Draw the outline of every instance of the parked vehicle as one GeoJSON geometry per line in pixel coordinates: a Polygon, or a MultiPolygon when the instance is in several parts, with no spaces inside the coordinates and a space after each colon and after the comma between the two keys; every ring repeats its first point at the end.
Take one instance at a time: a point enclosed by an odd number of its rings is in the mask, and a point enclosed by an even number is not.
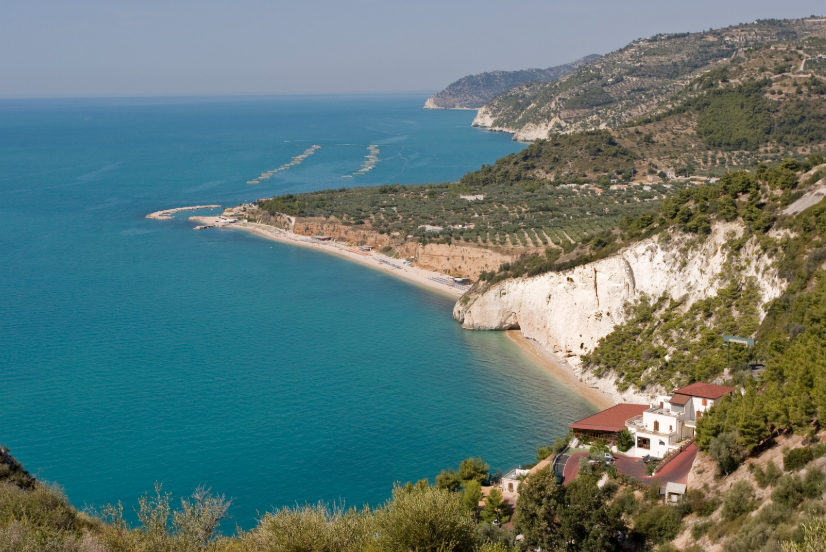
{"type": "Polygon", "coordinates": [[[604,453],[604,461],[609,464],[613,464],[615,462],[616,458],[609,452],[608,453],[604,453]]]}
{"type": "Polygon", "coordinates": [[[656,462],[658,459],[650,455],[647,455],[642,458],[642,461],[647,464],[648,463],[656,462]]]}

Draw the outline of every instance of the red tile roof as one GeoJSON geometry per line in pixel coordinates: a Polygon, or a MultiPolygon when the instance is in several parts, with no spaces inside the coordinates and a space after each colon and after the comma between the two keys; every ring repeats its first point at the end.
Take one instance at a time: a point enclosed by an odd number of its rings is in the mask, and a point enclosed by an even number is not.
{"type": "Polygon", "coordinates": [[[684,405],[689,401],[691,397],[687,395],[680,394],[675,392],[671,397],[669,401],[671,404],[684,405]]]}
{"type": "Polygon", "coordinates": [[[591,430],[609,432],[618,432],[625,428],[626,421],[640,415],[651,406],[647,405],[628,404],[620,404],[586,418],[570,424],[568,428],[583,430],[591,430]]]}
{"type": "Polygon", "coordinates": [[[698,382],[674,391],[674,394],[679,394],[699,397],[711,399],[717,399],[735,390],[734,387],[723,386],[698,382]]]}

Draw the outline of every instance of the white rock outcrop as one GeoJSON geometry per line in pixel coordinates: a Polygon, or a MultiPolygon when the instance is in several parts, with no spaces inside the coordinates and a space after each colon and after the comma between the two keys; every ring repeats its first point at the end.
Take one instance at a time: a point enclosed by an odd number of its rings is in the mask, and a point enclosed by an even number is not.
{"type": "Polygon", "coordinates": [[[565,125],[557,116],[545,123],[539,124],[530,123],[519,129],[494,125],[495,117],[488,106],[484,106],[478,110],[477,114],[472,123],[472,126],[483,128],[493,132],[503,132],[513,134],[513,141],[532,142],[538,139],[543,139],[548,138],[551,129],[565,125]]]}
{"type": "MultiPolygon", "coordinates": [[[[656,298],[665,293],[676,299],[687,296],[686,307],[697,300],[715,294],[721,282],[719,276],[729,261],[727,253],[722,246],[732,234],[742,235],[742,228],[733,224],[715,224],[711,235],[702,243],[686,251],[686,244],[694,237],[680,233],[671,234],[669,239],[651,238],[637,243],[610,257],[563,272],[506,280],[479,294],[471,293],[455,304],[453,315],[467,329],[491,330],[520,329],[525,336],[534,340],[549,351],[569,358],[576,369],[579,363],[579,356],[592,350],[600,339],[610,333],[616,325],[626,321],[625,304],[638,300],[644,294],[656,298]]],[[[742,275],[756,277],[763,303],[779,296],[785,288],[785,281],[779,278],[769,259],[760,253],[752,239],[741,251],[742,275]]],[[[613,381],[592,382],[594,386],[617,395],[613,381]]]]}
{"type": "Polygon", "coordinates": [[[472,123],[472,126],[477,127],[488,128],[492,128],[494,119],[488,107],[484,106],[478,110],[476,115],[472,123]]]}

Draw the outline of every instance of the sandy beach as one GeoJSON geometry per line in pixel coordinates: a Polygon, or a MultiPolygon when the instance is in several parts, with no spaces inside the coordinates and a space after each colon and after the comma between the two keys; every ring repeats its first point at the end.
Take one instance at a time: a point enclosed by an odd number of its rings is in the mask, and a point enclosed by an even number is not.
{"type": "Polygon", "coordinates": [[[613,398],[609,395],[597,389],[590,387],[576,376],[570,365],[560,363],[556,357],[535,342],[527,338],[518,330],[508,330],[505,334],[518,346],[538,365],[550,373],[562,384],[576,392],[601,410],[615,405],[613,398]]]}
{"type": "MultiPolygon", "coordinates": [[[[366,265],[455,298],[460,297],[469,287],[453,283],[450,277],[435,271],[421,269],[394,258],[383,255],[375,251],[360,251],[355,247],[332,241],[319,241],[307,236],[298,235],[272,226],[256,223],[238,221],[238,222],[216,227],[220,230],[242,230],[250,232],[267,239],[315,249],[366,265]]],[[[219,222],[219,217],[191,216],[189,220],[212,226],[219,222]]]]}

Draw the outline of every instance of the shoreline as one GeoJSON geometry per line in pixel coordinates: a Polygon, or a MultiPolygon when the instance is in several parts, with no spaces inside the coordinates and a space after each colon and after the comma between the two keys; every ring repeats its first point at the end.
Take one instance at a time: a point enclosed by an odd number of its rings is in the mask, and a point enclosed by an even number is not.
{"type": "MultiPolygon", "coordinates": [[[[419,268],[409,265],[403,265],[404,261],[383,255],[375,251],[361,252],[352,247],[340,244],[334,241],[324,242],[314,240],[310,237],[298,235],[275,227],[258,223],[238,222],[233,224],[216,226],[221,229],[237,229],[247,231],[260,237],[274,241],[310,248],[340,257],[381,271],[456,299],[462,296],[470,286],[451,285],[447,283],[448,276],[438,272],[419,268]],[[441,281],[435,281],[430,278],[437,278],[441,281]]],[[[213,225],[219,217],[209,217],[191,216],[189,220],[213,225]]]]}
{"type": "Polygon", "coordinates": [[[561,383],[585,399],[600,410],[609,408],[617,404],[612,396],[588,385],[577,377],[570,364],[563,364],[553,355],[536,342],[525,337],[520,330],[505,330],[507,337],[529,357],[533,362],[552,375],[561,383]]]}
{"type": "MultiPolygon", "coordinates": [[[[405,265],[399,260],[374,251],[366,252],[332,241],[317,241],[308,236],[304,236],[265,224],[238,221],[232,224],[217,224],[221,216],[191,216],[188,220],[211,225],[218,229],[236,229],[246,231],[264,239],[314,249],[379,270],[408,282],[456,299],[460,298],[471,286],[446,285],[447,277],[439,272],[422,269],[409,265],[405,265]],[[438,278],[442,281],[435,281],[430,278],[438,278]]],[[[518,330],[505,330],[505,334],[528,358],[532,362],[545,372],[550,374],[563,385],[601,410],[608,408],[617,404],[611,395],[589,385],[578,378],[570,365],[561,363],[558,358],[534,341],[527,338],[518,330]]]]}

